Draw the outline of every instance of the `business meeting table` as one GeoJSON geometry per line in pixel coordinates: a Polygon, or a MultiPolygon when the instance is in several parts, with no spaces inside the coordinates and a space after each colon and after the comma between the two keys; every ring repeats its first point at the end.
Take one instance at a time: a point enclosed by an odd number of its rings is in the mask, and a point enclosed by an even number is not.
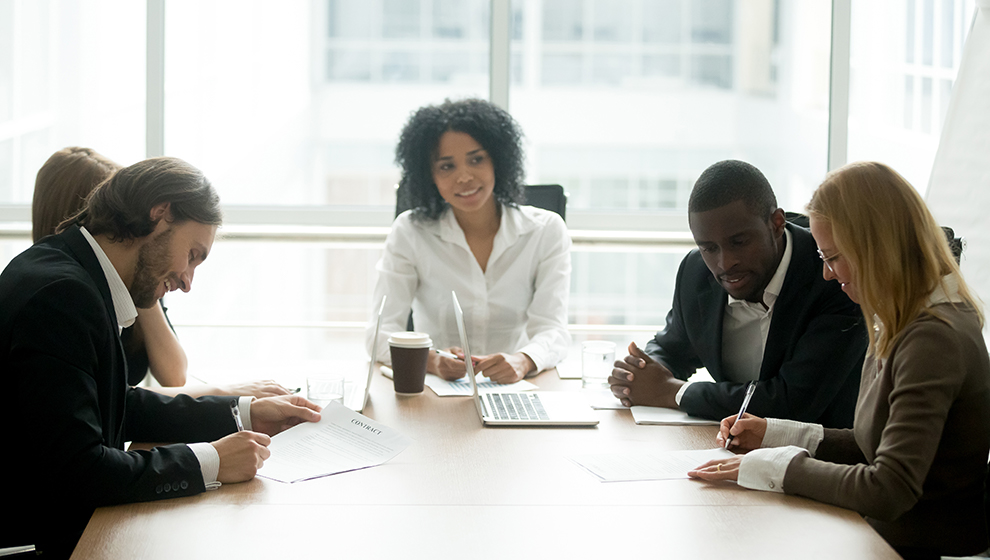
{"type": "MultiPolygon", "coordinates": [[[[601,422],[597,428],[484,428],[469,397],[438,397],[428,388],[418,397],[396,397],[390,380],[375,373],[366,415],[398,430],[414,440],[407,450],[381,466],[290,484],[259,478],[190,497],[96,509],[74,553],[72,559],[169,558],[425,558],[438,559],[573,558],[758,559],[790,558],[900,558],[857,513],[793,496],[748,490],[731,483],[674,480],[603,483],[567,458],[582,453],[629,453],[714,447],[714,426],[637,426],[628,410],[598,410],[601,422]]],[[[552,369],[531,380],[543,390],[580,390],[580,380],[561,380],[552,369]]],[[[362,375],[357,365],[352,377],[362,375]]]]}

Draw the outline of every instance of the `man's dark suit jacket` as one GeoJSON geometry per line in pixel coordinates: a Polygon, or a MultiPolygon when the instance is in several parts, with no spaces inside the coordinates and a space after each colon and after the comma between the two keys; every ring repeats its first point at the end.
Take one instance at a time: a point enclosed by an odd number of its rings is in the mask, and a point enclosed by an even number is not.
{"type": "MultiPolygon", "coordinates": [[[[757,388],[748,409],[753,415],[819,423],[832,428],[852,428],[862,365],[868,343],[860,310],[842,291],[838,282],[823,280],[821,261],[813,238],[806,229],[787,223],[793,243],[792,256],[779,297],[775,302],[757,388]]],[[[722,372],[722,332],[727,293],[706,266],[699,251],[695,249],[685,257],[678,270],[672,309],[667,316],[665,328],[648,343],[645,351],[668,368],[678,379],[687,379],[697,368],[705,367],[717,383],[695,383],[685,390],[679,408],[694,416],[719,419],[736,414],[743,400],[746,384],[729,382],[722,372]]]]}
{"type": "Polygon", "coordinates": [[[62,234],[47,237],[15,258],[0,275],[0,368],[5,399],[0,413],[5,434],[0,469],[7,518],[0,526],[0,547],[32,543],[47,549],[45,558],[68,556],[95,507],[99,506],[191,495],[205,490],[199,462],[187,445],[168,445],[148,451],[123,452],[124,441],[213,441],[236,430],[230,411],[231,397],[171,398],[127,385],[123,352],[108,284],[95,253],[76,226],[62,234]]]}

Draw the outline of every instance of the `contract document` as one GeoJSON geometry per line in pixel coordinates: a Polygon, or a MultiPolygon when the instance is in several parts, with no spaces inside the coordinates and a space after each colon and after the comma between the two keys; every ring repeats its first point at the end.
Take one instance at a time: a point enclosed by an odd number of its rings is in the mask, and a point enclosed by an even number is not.
{"type": "MultiPolygon", "coordinates": [[[[470,384],[466,377],[451,381],[445,380],[433,374],[426,374],[425,385],[433,390],[439,397],[454,396],[472,396],[473,392],[470,384]]],[[[537,389],[536,385],[524,380],[509,384],[498,384],[478,373],[475,377],[479,392],[489,391],[506,392],[519,392],[537,389]]]]}
{"type": "Polygon", "coordinates": [[[681,479],[688,478],[688,472],[710,460],[730,458],[736,455],[722,447],[704,450],[662,451],[648,453],[626,454],[592,454],[573,456],[571,460],[604,482],[640,481],[649,480],[681,479]]]}
{"type": "Polygon", "coordinates": [[[331,403],[322,410],[320,422],[300,424],[273,437],[269,447],[271,454],[257,474],[262,477],[286,483],[291,483],[379,465],[393,458],[409,446],[411,440],[394,430],[347,408],[338,403],[331,403]]]}
{"type": "Polygon", "coordinates": [[[709,420],[690,416],[679,410],[660,407],[634,406],[630,408],[636,424],[655,425],[719,425],[720,421],[709,420]]]}

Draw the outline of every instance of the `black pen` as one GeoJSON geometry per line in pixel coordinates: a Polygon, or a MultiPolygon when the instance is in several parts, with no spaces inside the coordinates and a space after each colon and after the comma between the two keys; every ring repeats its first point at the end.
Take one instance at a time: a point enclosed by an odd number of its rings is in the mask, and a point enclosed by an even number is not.
{"type": "MultiPolygon", "coordinates": [[[[756,388],[756,380],[749,382],[743,402],[737,415],[737,422],[743,417],[754,393],[756,388]]],[[[726,440],[724,448],[727,449],[734,436],[730,433],[726,440]]]]}

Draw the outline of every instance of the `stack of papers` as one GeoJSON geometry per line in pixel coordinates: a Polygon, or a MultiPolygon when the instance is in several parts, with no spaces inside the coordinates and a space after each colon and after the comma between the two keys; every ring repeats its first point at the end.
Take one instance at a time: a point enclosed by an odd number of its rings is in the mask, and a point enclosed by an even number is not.
{"type": "Polygon", "coordinates": [[[680,410],[658,407],[634,406],[631,409],[636,424],[655,425],[720,425],[719,421],[709,420],[690,416],[680,410]]]}
{"type": "Polygon", "coordinates": [[[393,458],[409,446],[411,440],[392,429],[345,407],[338,403],[332,403],[323,409],[320,422],[300,424],[274,436],[269,447],[271,454],[257,474],[262,477],[286,483],[291,483],[379,465],[393,458]]]}
{"type": "Polygon", "coordinates": [[[715,448],[706,450],[694,450],[659,452],[636,454],[592,454],[575,456],[570,459],[603,482],[610,482],[679,479],[688,478],[688,472],[710,460],[732,458],[735,454],[722,448],[715,448]]]}

